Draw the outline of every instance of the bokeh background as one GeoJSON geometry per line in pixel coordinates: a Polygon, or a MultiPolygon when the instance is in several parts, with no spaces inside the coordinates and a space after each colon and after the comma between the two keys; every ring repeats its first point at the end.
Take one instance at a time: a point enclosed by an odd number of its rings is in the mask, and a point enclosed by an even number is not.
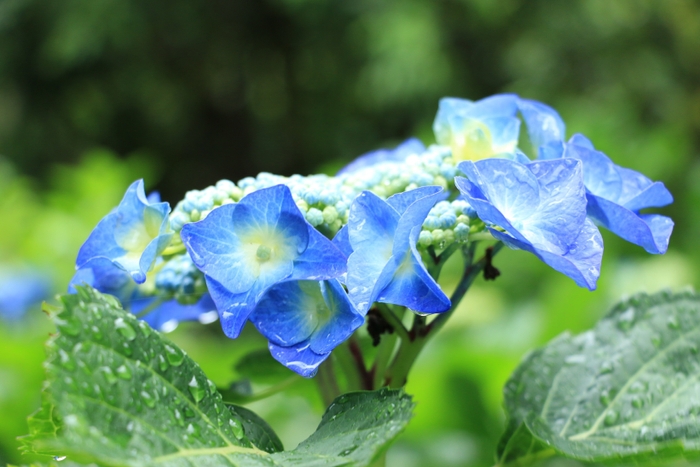
{"type": "MultiPolygon", "coordinates": [[[[477,99],[499,92],[512,92],[553,105],[565,119],[568,135],[581,131],[614,160],[667,184],[677,201],[662,212],[675,218],[676,227],[668,254],[657,258],[604,232],[606,251],[598,291],[587,292],[523,252],[503,251],[495,261],[503,275],[493,282],[478,281],[454,318],[421,357],[406,389],[419,402],[411,426],[389,452],[389,466],[489,466],[504,422],[501,387],[524,353],[566,330],[579,332],[592,326],[618,298],[637,292],[698,285],[700,248],[700,2],[688,0],[570,0],[562,3],[543,0],[274,0],[255,1],[131,0],[0,0],[0,370],[0,462],[22,462],[15,437],[26,432],[25,417],[38,406],[42,377],[43,343],[52,328],[36,305],[15,307],[18,276],[36,279],[22,282],[37,300],[65,290],[78,248],[98,220],[117,204],[128,184],[139,177],[174,205],[190,189],[201,189],[223,177],[235,180],[264,171],[284,174],[330,172],[365,151],[393,145],[412,135],[432,143],[431,125],[439,98],[446,95],[477,99]]],[[[233,363],[248,350],[265,346],[252,332],[235,341],[225,340],[215,324],[182,325],[172,335],[221,386],[237,378],[233,363]]],[[[311,382],[301,382],[286,394],[250,406],[268,419],[289,449],[314,430],[322,410],[311,382]]],[[[576,464],[554,459],[549,464],[576,464]]]]}

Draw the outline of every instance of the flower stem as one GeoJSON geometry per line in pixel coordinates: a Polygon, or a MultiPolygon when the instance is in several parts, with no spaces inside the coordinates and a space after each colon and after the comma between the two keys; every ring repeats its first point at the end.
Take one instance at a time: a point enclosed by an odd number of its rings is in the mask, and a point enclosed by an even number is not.
{"type": "Polygon", "coordinates": [[[332,359],[328,359],[320,365],[316,380],[324,406],[328,407],[341,392],[338,386],[333,366],[333,362],[332,359]]]}
{"type": "Polygon", "coordinates": [[[396,333],[382,335],[380,342],[371,372],[373,379],[373,389],[378,389],[383,385],[388,364],[394,352],[398,338],[396,333]]]}
{"type": "MultiPolygon", "coordinates": [[[[410,340],[408,333],[402,322],[400,317],[395,314],[387,304],[377,302],[376,306],[377,310],[381,315],[392,327],[395,333],[403,340],[410,340]]],[[[400,314],[403,316],[403,313],[400,314]]]]}
{"type": "Polygon", "coordinates": [[[349,342],[345,342],[336,348],[333,354],[338,360],[341,369],[346,378],[348,389],[347,387],[347,392],[360,390],[363,389],[362,384],[361,377],[355,361],[353,357],[349,346],[349,342]]]}
{"type": "Polygon", "coordinates": [[[233,391],[225,389],[219,389],[220,392],[225,403],[232,404],[241,404],[241,405],[261,400],[276,394],[284,390],[302,380],[302,378],[296,375],[294,375],[276,384],[257,393],[249,395],[244,395],[236,393],[233,391]]]}

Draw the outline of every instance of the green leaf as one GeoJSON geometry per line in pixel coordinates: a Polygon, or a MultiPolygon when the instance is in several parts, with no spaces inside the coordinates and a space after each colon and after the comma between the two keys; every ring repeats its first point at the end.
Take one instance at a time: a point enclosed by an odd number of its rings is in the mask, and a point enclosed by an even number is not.
{"type": "Polygon", "coordinates": [[[387,449],[389,445],[405,427],[411,418],[414,405],[410,397],[404,394],[402,390],[393,390],[385,388],[376,391],[364,391],[345,394],[338,397],[329,407],[316,431],[293,451],[278,454],[277,458],[283,461],[280,465],[289,466],[339,466],[344,465],[365,466],[387,449]]]}
{"type": "Polygon", "coordinates": [[[577,336],[563,334],[528,356],[515,371],[504,390],[509,423],[498,449],[499,464],[519,463],[557,453],[568,457],[589,461],[624,460],[662,459],[680,456],[691,457],[700,454],[700,367],[700,296],[690,292],[675,294],[664,292],[652,296],[639,295],[619,304],[590,331],[577,336]]]}
{"type": "Polygon", "coordinates": [[[246,435],[253,439],[257,447],[269,453],[279,452],[284,450],[282,442],[270,426],[265,421],[252,411],[244,407],[232,405],[228,405],[229,410],[236,416],[242,420],[244,431],[246,435]]]}
{"type": "Polygon", "coordinates": [[[79,288],[78,293],[61,297],[63,308],[51,314],[59,331],[47,344],[47,381],[42,408],[30,418],[30,434],[23,440],[28,448],[41,453],[66,455],[73,462],[117,466],[258,466],[367,465],[380,454],[405,426],[410,417],[412,406],[410,398],[399,391],[386,390],[341,396],[329,409],[316,432],[292,452],[277,452],[283,447],[268,424],[247,409],[227,407],[215,387],[196,364],[183,351],[146,325],[121,309],[117,301],[90,288],[79,288]]]}

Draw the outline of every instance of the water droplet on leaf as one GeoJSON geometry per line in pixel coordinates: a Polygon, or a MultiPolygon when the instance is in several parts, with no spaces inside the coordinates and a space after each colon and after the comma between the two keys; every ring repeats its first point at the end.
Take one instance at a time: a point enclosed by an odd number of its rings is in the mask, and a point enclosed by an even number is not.
{"type": "Polygon", "coordinates": [[[608,411],[604,419],[604,422],[606,426],[610,426],[614,424],[617,420],[619,416],[619,415],[616,411],[612,410],[608,411]]]}
{"type": "Polygon", "coordinates": [[[193,376],[188,385],[190,392],[192,395],[196,402],[200,402],[203,398],[205,394],[205,390],[200,386],[195,376],[193,376]]]}
{"type": "Polygon", "coordinates": [[[124,321],[124,319],[120,317],[114,321],[114,325],[118,332],[125,338],[130,341],[135,339],[136,335],[136,332],[132,326],[124,321]]]}
{"type": "Polygon", "coordinates": [[[164,348],[168,362],[173,366],[180,366],[184,360],[184,354],[178,349],[176,349],[168,345],[165,345],[164,348]]]}
{"type": "Polygon", "coordinates": [[[125,365],[120,365],[116,370],[116,372],[117,376],[123,379],[127,380],[131,379],[132,375],[131,370],[125,365]]]}

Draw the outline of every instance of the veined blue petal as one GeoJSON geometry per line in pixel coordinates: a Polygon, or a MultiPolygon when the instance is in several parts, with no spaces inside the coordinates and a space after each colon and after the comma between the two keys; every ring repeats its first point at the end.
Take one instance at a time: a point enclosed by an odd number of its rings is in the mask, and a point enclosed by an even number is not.
{"type": "Polygon", "coordinates": [[[413,154],[422,154],[426,149],[422,142],[415,138],[410,138],[402,143],[394,149],[382,149],[363,154],[337,172],[336,176],[352,173],[370,166],[385,162],[400,162],[404,160],[409,156],[413,154]]]}
{"type": "Polygon", "coordinates": [[[518,106],[527,127],[529,137],[535,151],[541,146],[546,145],[552,142],[559,142],[564,141],[565,135],[565,124],[557,112],[552,108],[540,102],[527,99],[518,99],[518,106]]]}
{"type": "MultiPolygon", "coordinates": [[[[441,187],[437,186],[424,186],[393,195],[386,199],[386,203],[396,210],[399,215],[403,216],[408,208],[420,199],[434,194],[443,191],[441,187]]],[[[447,198],[448,194],[443,192],[443,198],[447,198]]]]}
{"type": "Polygon", "coordinates": [[[666,252],[674,224],[670,218],[658,215],[640,215],[616,203],[588,193],[588,215],[599,224],[627,241],[641,246],[648,252],[654,254],[662,254],[666,252]]]}
{"type": "Polygon", "coordinates": [[[333,244],[348,258],[353,251],[350,243],[347,224],[338,231],[332,241],[333,244]]]}
{"type": "MultiPolygon", "coordinates": [[[[410,234],[414,227],[421,226],[430,211],[435,204],[446,197],[447,193],[445,193],[441,187],[435,186],[428,186],[419,188],[409,191],[410,195],[405,195],[406,198],[415,199],[412,203],[406,207],[401,216],[395,230],[392,250],[392,254],[396,256],[401,256],[410,249],[410,234]]],[[[393,195],[396,197],[405,194],[403,193],[399,195],[393,195]]],[[[414,244],[417,238],[412,240],[414,244]]],[[[386,203],[391,203],[388,199],[386,203]]]]}
{"type": "Polygon", "coordinates": [[[565,147],[563,142],[552,142],[545,145],[539,146],[538,153],[537,160],[546,160],[557,159],[563,157],[565,147]]]}
{"type": "Polygon", "coordinates": [[[368,244],[379,251],[379,255],[386,256],[386,252],[390,254],[393,236],[400,215],[389,205],[376,195],[368,191],[364,191],[354,200],[350,208],[348,227],[348,234],[352,247],[356,250],[368,244]]]}
{"type": "Polygon", "coordinates": [[[490,229],[493,236],[502,241],[511,248],[524,250],[532,253],[549,266],[573,279],[579,286],[594,290],[599,276],[603,250],[602,238],[599,231],[591,221],[587,218],[579,236],[566,253],[560,254],[537,248],[531,244],[520,241],[507,234],[494,229],[490,229]]]}
{"type": "Polygon", "coordinates": [[[318,354],[328,353],[351,336],[355,330],[364,324],[364,317],[353,306],[341,284],[336,280],[320,282],[321,293],[330,316],[326,319],[322,319],[310,339],[311,350],[318,354]]]}
{"type": "Polygon", "coordinates": [[[458,168],[467,175],[469,181],[476,185],[489,201],[494,206],[518,229],[522,220],[528,218],[537,210],[540,201],[539,190],[539,185],[536,177],[527,166],[505,159],[488,159],[477,163],[465,161],[459,164],[458,168]]]}
{"type": "Polygon", "coordinates": [[[425,268],[415,245],[421,226],[416,226],[411,233],[409,243],[410,247],[399,261],[399,265],[396,269],[390,283],[378,293],[377,301],[405,306],[414,311],[426,313],[435,313],[447,311],[451,307],[451,302],[425,268]]]}
{"type": "Polygon", "coordinates": [[[255,294],[253,290],[237,294],[232,293],[212,278],[205,276],[208,291],[216,306],[224,334],[230,338],[237,338],[242,330],[249,316],[253,311],[256,305],[255,294]]]}
{"type": "Polygon", "coordinates": [[[290,279],[297,280],[325,280],[338,277],[344,274],[347,268],[347,256],[340,249],[314,228],[309,225],[308,230],[309,238],[308,245],[305,251],[295,259],[293,272],[290,279]]]}
{"type": "Polygon", "coordinates": [[[142,180],[138,180],[129,187],[119,205],[100,221],[81,248],[76,261],[76,267],[80,268],[92,259],[99,257],[107,258],[119,267],[128,272],[137,283],[143,283],[149,270],[153,267],[156,258],[167,246],[172,238],[168,218],[170,210],[168,203],[152,203],[146,198],[142,180]]]}
{"type": "Polygon", "coordinates": [[[663,207],[673,202],[673,197],[662,182],[654,182],[643,175],[633,170],[621,167],[616,167],[622,179],[622,190],[618,202],[633,211],[637,211],[641,209],[655,207],[663,207]]]}
{"type": "Polygon", "coordinates": [[[365,315],[376,298],[377,292],[386,286],[386,282],[391,279],[392,274],[381,274],[385,269],[392,258],[392,254],[391,250],[378,252],[372,249],[371,246],[365,246],[354,251],[348,259],[346,283],[349,297],[359,311],[365,315]]]}
{"type": "Polygon", "coordinates": [[[310,349],[310,343],[306,341],[290,347],[279,346],[271,342],[269,344],[269,349],[273,357],[282,364],[304,377],[308,378],[313,377],[316,373],[320,364],[330,355],[330,353],[322,354],[317,354],[310,349]]]}
{"type": "Polygon", "coordinates": [[[584,176],[584,183],[587,190],[599,196],[602,196],[612,201],[618,200],[622,192],[622,179],[614,163],[603,153],[586,147],[571,144],[567,144],[564,153],[564,157],[575,158],[581,160],[583,164],[584,176]]]}
{"type": "Polygon", "coordinates": [[[76,272],[70,282],[68,288],[68,293],[76,293],[75,286],[84,285],[88,285],[103,293],[107,293],[116,297],[123,305],[124,309],[128,309],[133,301],[137,296],[137,286],[126,271],[116,266],[113,262],[106,258],[102,257],[96,257],[87,262],[80,268],[76,272]]]}
{"type": "Polygon", "coordinates": [[[308,339],[316,329],[320,321],[329,313],[326,306],[317,281],[288,281],[277,284],[266,291],[257,304],[254,312],[250,315],[249,319],[266,338],[277,345],[288,347],[299,343],[308,339]]]}
{"type": "Polygon", "coordinates": [[[184,225],[181,232],[182,240],[196,266],[205,274],[234,294],[244,293],[250,289],[259,275],[259,263],[255,258],[257,246],[246,246],[234,231],[232,219],[238,206],[234,204],[228,204],[212,210],[204,220],[184,225]]]}

